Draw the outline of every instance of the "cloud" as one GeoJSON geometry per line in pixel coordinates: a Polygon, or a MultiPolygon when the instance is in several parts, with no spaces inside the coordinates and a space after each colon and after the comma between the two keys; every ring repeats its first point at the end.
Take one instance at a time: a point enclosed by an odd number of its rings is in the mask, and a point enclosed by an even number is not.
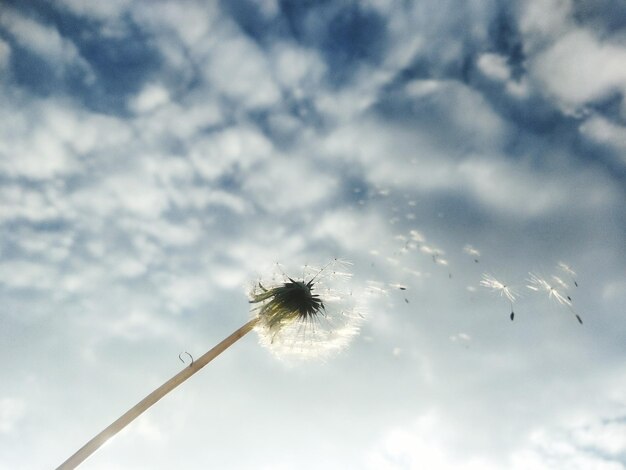
{"type": "MultiPolygon", "coordinates": [[[[487,111],[477,119],[483,122],[475,125],[461,117],[447,123],[447,130],[455,129],[459,135],[485,136],[485,143],[476,143],[477,148],[462,155],[447,145],[455,139],[454,134],[445,142],[437,136],[422,130],[391,126],[376,120],[368,120],[338,129],[324,141],[325,150],[328,155],[339,155],[360,164],[369,180],[380,187],[392,187],[426,193],[446,191],[459,192],[469,197],[504,216],[531,218],[555,213],[569,206],[571,195],[580,188],[577,173],[560,168],[552,172],[538,171],[529,163],[504,158],[496,152],[500,151],[498,142],[502,140],[507,128],[495,117],[490,121],[491,111],[487,111]]],[[[595,183],[585,185],[586,195],[580,199],[590,208],[615,203],[617,197],[616,188],[606,184],[602,177],[594,175],[591,180],[595,183]]],[[[464,104],[461,100],[457,109],[464,116],[478,116],[481,112],[480,106],[467,104],[467,112],[463,111],[464,104]]]]}
{"type": "Polygon", "coordinates": [[[616,157],[615,160],[622,164],[626,164],[626,127],[611,121],[601,116],[593,115],[584,121],[580,128],[582,134],[591,140],[599,144],[607,146],[615,150],[616,157]]]}
{"type": "Polygon", "coordinates": [[[168,103],[170,99],[168,91],[163,86],[156,84],[147,84],[140,92],[140,93],[131,100],[130,106],[135,112],[142,113],[149,112],[163,105],[168,103]]]}
{"type": "Polygon", "coordinates": [[[298,210],[303,207],[311,208],[332,197],[337,185],[337,180],[331,173],[306,160],[281,156],[276,156],[250,172],[244,184],[244,188],[250,200],[267,210],[280,212],[298,210]]]}
{"type": "Polygon", "coordinates": [[[114,20],[120,17],[123,12],[126,11],[131,3],[127,0],[113,0],[106,2],[96,4],[92,4],[89,0],[60,0],[59,3],[74,14],[102,20],[114,20]]]}
{"type": "Polygon", "coordinates": [[[281,42],[273,46],[271,53],[271,59],[274,63],[273,70],[278,82],[284,87],[297,96],[304,94],[309,94],[311,90],[302,89],[311,87],[320,86],[320,82],[326,71],[326,65],[322,59],[316,51],[297,46],[286,42],[281,42]]]}
{"type": "Polygon", "coordinates": [[[576,442],[579,446],[593,449],[598,452],[614,457],[626,456],[626,422],[622,421],[612,421],[597,423],[576,429],[573,434],[576,442]]]}
{"type": "Polygon", "coordinates": [[[21,14],[10,8],[4,8],[3,13],[0,17],[0,24],[20,46],[32,52],[50,64],[57,73],[63,74],[70,67],[79,67],[86,75],[88,81],[94,81],[93,72],[76,47],[70,40],[61,36],[56,28],[38,22],[21,14]]]}
{"type": "Polygon", "coordinates": [[[26,405],[24,400],[10,397],[2,397],[0,400],[0,433],[7,434],[14,433],[19,422],[25,414],[26,405]]]}
{"type": "Polygon", "coordinates": [[[25,100],[5,95],[5,105],[0,113],[2,143],[0,143],[0,167],[4,173],[13,177],[24,177],[36,180],[46,180],[63,175],[74,174],[82,170],[81,158],[96,152],[105,153],[127,142],[131,134],[128,125],[118,119],[80,109],[76,105],[62,99],[35,99],[25,100]]]}
{"type": "Polygon", "coordinates": [[[198,173],[209,181],[214,180],[230,172],[237,171],[248,172],[256,166],[270,157],[274,153],[273,143],[254,126],[247,123],[223,129],[214,133],[200,135],[190,142],[188,153],[190,161],[198,173]]]}
{"type": "Polygon", "coordinates": [[[584,105],[596,100],[606,98],[609,94],[618,92],[622,93],[626,92],[623,85],[626,80],[626,48],[607,40],[603,42],[593,36],[591,32],[581,29],[576,29],[567,33],[535,58],[532,65],[532,74],[545,85],[546,92],[554,96],[565,109],[577,110],[584,105]]]}
{"type": "Polygon", "coordinates": [[[4,70],[7,68],[11,54],[11,49],[8,43],[0,39],[0,70],[4,70]]]}
{"type": "Polygon", "coordinates": [[[413,469],[426,468],[436,470],[485,470],[505,468],[511,469],[556,470],[565,467],[574,469],[621,470],[625,468],[619,460],[611,457],[615,452],[605,456],[589,450],[589,445],[605,452],[607,443],[611,450],[623,450],[623,446],[614,446],[623,434],[623,429],[612,424],[597,426],[599,433],[594,439],[580,430],[573,431],[577,437],[573,440],[568,435],[561,437],[544,430],[535,430],[526,435],[518,436],[516,448],[501,460],[489,455],[467,455],[455,450],[454,441],[461,438],[458,429],[439,414],[433,411],[421,415],[411,426],[389,430],[381,440],[367,456],[366,467],[374,469],[413,469]]]}
{"type": "Polygon", "coordinates": [[[511,71],[504,56],[492,53],[485,53],[480,56],[477,62],[478,68],[489,78],[499,81],[507,81],[511,76],[511,71]]]}
{"type": "Polygon", "coordinates": [[[266,55],[258,46],[244,36],[235,31],[220,32],[218,27],[218,34],[223,37],[223,41],[217,42],[207,55],[206,62],[203,66],[203,73],[208,82],[214,86],[227,97],[238,101],[252,108],[274,106],[280,97],[280,93],[273,78],[272,69],[266,55]]]}
{"type": "Polygon", "coordinates": [[[346,6],[332,4],[159,2],[148,4],[119,1],[91,7],[81,0],[67,0],[27,15],[14,10],[2,21],[0,108],[0,318],[6,341],[0,341],[0,367],[11,379],[0,403],[0,428],[11,428],[0,448],[0,467],[49,466],[84,443],[85,437],[180,368],[178,353],[188,350],[196,357],[249,318],[246,288],[278,262],[285,266],[320,264],[336,255],[353,261],[355,294],[369,305],[362,337],[337,361],[286,371],[246,338],[183,390],[150,411],[150,422],[103,448],[92,464],[103,468],[172,467],[184,460],[188,468],[231,467],[233,450],[243,443],[250,452],[236,461],[237,468],[273,468],[277,466],[313,468],[583,468],[623,468],[623,322],[619,321],[624,290],[623,219],[622,130],[621,42],[610,28],[592,29],[573,1],[533,0],[518,8],[487,0],[459,6],[455,1],[402,4],[378,0],[346,6]],[[580,286],[569,291],[586,324],[541,297],[526,295],[516,305],[515,322],[510,322],[508,305],[478,286],[483,272],[493,272],[522,286],[529,270],[549,270],[561,259],[576,267],[580,286]],[[20,82],[21,73],[40,70],[52,66],[45,92],[20,82]],[[98,72],[97,82],[75,84],[74,69],[84,59],[98,72]],[[568,69],[608,64],[595,75],[581,70],[582,83],[566,76],[568,69]],[[68,424],[65,436],[51,436],[59,419],[68,424]],[[43,443],[37,455],[27,453],[30,441],[43,443]],[[463,251],[469,244],[481,252],[480,259],[463,251]],[[301,423],[306,423],[307,445],[301,443],[301,423]],[[26,424],[33,415],[39,419],[37,430],[26,424]],[[69,408],[83,419],[67,419],[69,408]]]}

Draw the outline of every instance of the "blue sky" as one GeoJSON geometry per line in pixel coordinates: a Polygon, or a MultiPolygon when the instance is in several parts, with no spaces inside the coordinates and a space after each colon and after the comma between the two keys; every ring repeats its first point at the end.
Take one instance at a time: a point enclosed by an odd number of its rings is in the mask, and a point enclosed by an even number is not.
{"type": "Polygon", "coordinates": [[[367,310],[360,335],[337,357],[293,365],[285,363],[260,346],[253,332],[148,412],[84,463],[83,469],[231,468],[236,469],[589,469],[626,469],[626,111],[626,7],[605,0],[451,1],[202,2],[58,0],[54,2],[4,1],[0,8],[0,470],[53,468],[138,400],[182,368],[177,355],[186,350],[196,358],[249,319],[248,289],[278,263],[297,276],[303,264],[322,265],[334,256],[352,261],[353,293],[367,310]],[[533,272],[572,300],[568,306],[526,287],[533,272]],[[513,322],[509,300],[479,284],[487,273],[516,290],[513,322]],[[561,261],[576,270],[575,277],[558,268],[561,261]]]}

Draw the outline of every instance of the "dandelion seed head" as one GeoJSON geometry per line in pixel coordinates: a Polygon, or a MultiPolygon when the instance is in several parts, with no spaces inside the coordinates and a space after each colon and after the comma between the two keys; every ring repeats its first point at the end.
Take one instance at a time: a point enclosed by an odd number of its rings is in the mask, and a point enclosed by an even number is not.
{"type": "Polygon", "coordinates": [[[282,270],[268,281],[257,281],[250,293],[250,303],[254,305],[252,312],[260,320],[256,328],[261,344],[267,348],[278,357],[286,361],[322,357],[343,349],[358,332],[362,316],[357,306],[357,302],[347,283],[351,276],[348,270],[348,263],[340,260],[334,260],[321,268],[306,266],[299,278],[287,276],[282,270]]]}
{"type": "Polygon", "coordinates": [[[490,274],[484,273],[480,282],[480,285],[493,291],[497,293],[501,296],[507,298],[512,304],[517,299],[518,293],[510,286],[498,280],[490,274]]]}

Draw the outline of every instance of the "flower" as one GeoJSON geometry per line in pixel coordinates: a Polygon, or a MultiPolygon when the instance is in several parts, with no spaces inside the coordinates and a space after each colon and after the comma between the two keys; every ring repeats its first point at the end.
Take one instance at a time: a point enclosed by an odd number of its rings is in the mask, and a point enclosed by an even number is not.
{"type": "Polygon", "coordinates": [[[288,277],[281,269],[269,282],[257,281],[250,293],[250,303],[255,305],[252,313],[259,319],[256,328],[261,344],[283,359],[298,359],[324,356],[343,349],[358,332],[362,317],[357,308],[355,299],[348,287],[347,282],[351,276],[346,269],[349,263],[338,260],[333,260],[322,268],[305,267],[301,278],[288,277]]]}

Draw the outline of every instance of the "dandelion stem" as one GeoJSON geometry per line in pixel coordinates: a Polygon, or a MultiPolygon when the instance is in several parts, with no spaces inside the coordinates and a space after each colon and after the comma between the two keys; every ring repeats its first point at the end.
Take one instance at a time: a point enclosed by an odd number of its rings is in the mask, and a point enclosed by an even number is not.
{"type": "Polygon", "coordinates": [[[190,365],[171,378],[144,398],[115,421],[88,442],[56,469],[59,470],[67,470],[74,469],[92,454],[109,439],[120,431],[155,403],[201,369],[220,354],[253,329],[259,320],[257,317],[248,322],[199,358],[190,365]]]}

